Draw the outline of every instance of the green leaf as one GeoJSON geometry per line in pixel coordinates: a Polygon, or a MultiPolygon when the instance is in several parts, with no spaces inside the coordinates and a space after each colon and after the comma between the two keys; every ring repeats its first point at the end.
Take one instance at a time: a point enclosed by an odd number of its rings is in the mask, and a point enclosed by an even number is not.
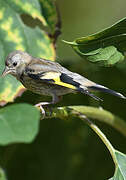
{"type": "Polygon", "coordinates": [[[95,63],[108,67],[113,65],[120,61],[124,60],[125,57],[124,54],[126,50],[126,17],[115,24],[108,28],[102,31],[89,36],[76,39],[72,42],[64,41],[65,43],[70,44],[75,51],[76,52],[83,58],[85,59],[85,58],[91,62],[95,63]]]}
{"type": "Polygon", "coordinates": [[[36,108],[30,105],[26,104],[14,104],[16,105],[11,105],[4,108],[0,109],[0,145],[7,145],[11,143],[18,143],[22,142],[25,143],[29,143],[33,141],[36,136],[38,132],[39,125],[40,113],[36,108]]]}
{"type": "Polygon", "coordinates": [[[2,168],[0,168],[0,180],[7,180],[7,179],[4,172],[2,168]]]}
{"type": "MultiPolygon", "coordinates": [[[[37,27],[33,29],[25,25],[20,17],[20,13],[25,13],[26,11],[27,10],[31,16],[35,15],[36,18],[38,16],[37,15],[34,10],[35,10],[40,13],[39,8],[40,10],[39,4],[37,0],[35,1],[31,0],[26,2],[27,1],[22,1],[10,0],[12,1],[6,0],[7,1],[0,0],[0,52],[1,56],[0,61],[0,74],[1,74],[4,68],[4,64],[5,58],[8,54],[9,53],[15,50],[21,50],[26,51],[32,55],[34,56],[41,57],[52,60],[56,59],[55,58],[55,50],[51,41],[45,32],[41,30],[37,27]]],[[[0,105],[4,105],[8,102],[13,102],[15,98],[21,94],[25,89],[21,83],[19,82],[14,78],[10,76],[9,76],[5,78],[0,78],[0,105]]]]}
{"type": "Polygon", "coordinates": [[[110,179],[108,180],[126,180],[126,155],[116,150],[115,149],[115,154],[117,161],[117,166],[113,177],[110,179]]]}
{"type": "Polygon", "coordinates": [[[55,4],[55,0],[40,0],[41,5],[42,7],[42,11],[47,23],[51,30],[52,35],[55,31],[55,27],[57,22],[57,13],[55,4]]]}

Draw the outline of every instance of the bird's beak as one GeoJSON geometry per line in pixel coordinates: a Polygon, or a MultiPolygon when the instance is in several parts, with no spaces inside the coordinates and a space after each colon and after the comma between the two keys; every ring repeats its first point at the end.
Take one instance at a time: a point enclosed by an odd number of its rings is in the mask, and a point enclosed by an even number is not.
{"type": "Polygon", "coordinates": [[[12,71],[7,67],[6,66],[2,73],[2,77],[4,77],[12,71]]]}

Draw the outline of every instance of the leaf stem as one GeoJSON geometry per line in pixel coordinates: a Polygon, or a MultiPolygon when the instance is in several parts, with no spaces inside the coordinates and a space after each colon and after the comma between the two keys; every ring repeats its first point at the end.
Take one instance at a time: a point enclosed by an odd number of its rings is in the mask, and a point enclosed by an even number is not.
{"type": "Polygon", "coordinates": [[[111,155],[114,162],[116,168],[118,165],[118,164],[115,153],[115,150],[107,138],[104,134],[98,127],[99,126],[97,126],[89,119],[83,114],[80,114],[79,116],[81,120],[87,123],[91,128],[100,138],[106,146],[108,149],[111,155]]]}

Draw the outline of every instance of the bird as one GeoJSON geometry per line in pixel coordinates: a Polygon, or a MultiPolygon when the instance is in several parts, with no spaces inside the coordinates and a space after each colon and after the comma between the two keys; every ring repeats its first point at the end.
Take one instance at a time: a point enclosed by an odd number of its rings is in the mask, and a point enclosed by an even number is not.
{"type": "Polygon", "coordinates": [[[62,66],[58,63],[53,61],[41,58],[34,57],[29,54],[29,53],[18,50],[12,52],[6,57],[5,62],[5,67],[2,73],[3,78],[6,74],[10,74],[13,76],[24,85],[24,87],[33,92],[40,95],[51,96],[53,101],[49,102],[41,102],[36,104],[35,106],[40,108],[42,113],[44,113],[44,111],[43,107],[51,104],[55,104],[59,102],[62,96],[66,94],[71,93],[79,92],[88,95],[96,100],[101,101],[103,100],[92,93],[92,91],[99,91],[106,92],[121,98],[126,99],[126,97],[120,93],[119,93],[104,86],[96,83],[84,77],[77,73],[69,71],[69,70],[62,66]]]}

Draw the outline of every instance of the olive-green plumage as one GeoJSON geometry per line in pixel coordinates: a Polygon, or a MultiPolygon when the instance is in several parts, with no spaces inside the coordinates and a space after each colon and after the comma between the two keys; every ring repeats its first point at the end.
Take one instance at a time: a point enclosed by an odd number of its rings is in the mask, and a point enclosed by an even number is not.
{"type": "Polygon", "coordinates": [[[49,102],[41,103],[37,104],[38,106],[56,103],[59,101],[59,97],[65,94],[76,92],[80,92],[88,95],[92,97],[97,100],[101,100],[90,92],[93,90],[97,90],[110,93],[121,98],[126,98],[121,94],[119,93],[109,89],[101,85],[99,85],[95,83],[76,73],[74,73],[61,66],[60,64],[55,62],[39,58],[35,58],[28,54],[28,53],[20,51],[14,51],[7,56],[5,63],[6,66],[3,72],[3,76],[7,74],[11,74],[17,78],[26,88],[34,92],[35,93],[42,95],[52,96],[52,102],[48,103],[49,102]]]}

